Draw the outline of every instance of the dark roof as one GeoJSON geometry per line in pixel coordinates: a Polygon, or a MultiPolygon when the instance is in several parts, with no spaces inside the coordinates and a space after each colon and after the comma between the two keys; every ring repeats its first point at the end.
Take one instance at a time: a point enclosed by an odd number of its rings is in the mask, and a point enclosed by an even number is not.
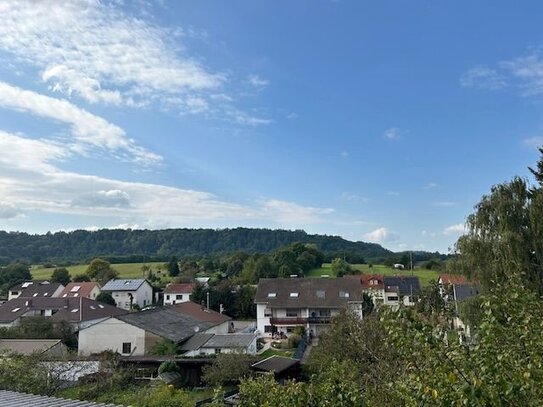
{"type": "Polygon", "coordinates": [[[214,324],[196,319],[190,316],[182,314],[173,310],[172,307],[162,307],[154,309],[131,313],[117,317],[116,318],[130,324],[155,334],[161,337],[169,339],[175,342],[180,342],[192,337],[195,333],[208,329],[214,325],[214,324]]]}
{"type": "Polygon", "coordinates": [[[416,295],[420,294],[420,283],[418,277],[410,276],[384,276],[384,283],[387,288],[392,287],[390,288],[397,287],[399,295],[403,296],[410,295],[416,295]]]}
{"type": "Polygon", "coordinates": [[[208,333],[197,333],[189,339],[182,345],[181,350],[187,351],[191,351],[200,349],[209,339],[214,336],[214,334],[208,333]]]}
{"type": "Polygon", "coordinates": [[[103,286],[101,290],[110,292],[119,291],[134,291],[138,290],[140,286],[147,282],[149,284],[145,279],[112,279],[103,286]]]}
{"type": "Polygon", "coordinates": [[[218,325],[224,322],[231,320],[232,318],[228,316],[206,308],[194,302],[188,301],[189,302],[178,303],[174,305],[170,306],[173,310],[181,314],[186,315],[198,320],[210,323],[214,325],[218,325]]]}
{"type": "Polygon", "coordinates": [[[267,303],[273,307],[297,308],[300,307],[325,307],[340,308],[351,302],[360,302],[362,297],[362,291],[359,284],[353,284],[353,279],[341,278],[277,278],[275,279],[260,279],[257,289],[255,299],[255,303],[267,303]]]}
{"type": "Polygon", "coordinates": [[[461,301],[479,294],[479,286],[471,284],[456,284],[453,286],[454,294],[454,299],[457,301],[461,301]]]}
{"type": "Polygon", "coordinates": [[[194,283],[190,283],[178,284],[170,283],[172,284],[169,284],[165,287],[164,292],[166,294],[188,293],[188,294],[192,293],[193,289],[195,285],[194,283]]]}
{"type": "Polygon", "coordinates": [[[70,282],[64,289],[60,294],[59,297],[89,297],[93,289],[96,287],[101,288],[97,282],[70,282]]]}
{"type": "Polygon", "coordinates": [[[45,352],[55,346],[62,342],[60,339],[0,339],[0,351],[6,351],[10,353],[13,353],[25,355],[29,355],[36,352],[41,353],[45,352]]]}
{"type": "Polygon", "coordinates": [[[79,407],[120,407],[120,405],[98,403],[83,401],[63,399],[54,397],[43,396],[20,393],[4,390],[0,390],[0,405],[3,407],[79,407]]]}
{"type": "Polygon", "coordinates": [[[19,297],[6,302],[0,306],[0,322],[11,322],[31,311],[51,310],[55,311],[51,318],[53,320],[63,320],[71,322],[78,322],[98,319],[125,314],[128,311],[109,305],[100,303],[94,300],[82,297],[74,298],[47,297],[25,298],[19,297]]]}
{"type": "Polygon", "coordinates": [[[17,285],[10,288],[10,291],[21,291],[19,296],[27,298],[44,297],[52,297],[53,295],[59,288],[63,288],[62,284],[58,283],[51,283],[47,281],[32,281],[30,282],[25,282],[17,285]]]}
{"type": "Polygon", "coordinates": [[[256,370],[268,372],[280,373],[294,366],[299,363],[299,360],[291,358],[274,355],[267,358],[252,365],[252,368],[256,370]]]}
{"type": "Polygon", "coordinates": [[[202,347],[205,348],[246,348],[253,342],[255,338],[255,334],[216,334],[205,343],[202,347]]]}

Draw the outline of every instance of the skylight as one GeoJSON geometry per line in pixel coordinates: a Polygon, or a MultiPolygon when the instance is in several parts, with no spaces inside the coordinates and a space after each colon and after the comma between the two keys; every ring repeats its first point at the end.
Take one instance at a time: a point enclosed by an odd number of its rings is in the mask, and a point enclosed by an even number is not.
{"type": "Polygon", "coordinates": [[[20,308],[14,308],[14,309],[10,311],[13,313],[14,313],[20,310],[20,308]]]}
{"type": "Polygon", "coordinates": [[[72,310],[71,309],[71,313],[75,313],[79,311],[79,310],[80,309],[76,308],[72,310]]]}
{"type": "Polygon", "coordinates": [[[349,292],[341,291],[339,293],[339,297],[344,298],[349,298],[350,296],[349,292]]]}
{"type": "Polygon", "coordinates": [[[316,296],[319,298],[325,298],[325,291],[323,290],[317,290],[316,292],[316,296]]]}
{"type": "Polygon", "coordinates": [[[268,293],[268,298],[276,298],[276,294],[275,292],[272,292],[268,293]]]}
{"type": "Polygon", "coordinates": [[[33,296],[33,297],[37,297],[38,295],[38,293],[34,293],[33,296]]]}
{"type": "Polygon", "coordinates": [[[104,308],[104,306],[100,304],[98,304],[98,307],[102,309],[104,308]]]}
{"type": "Polygon", "coordinates": [[[96,308],[95,306],[91,305],[88,307],[93,310],[97,309],[96,308]]]}
{"type": "Polygon", "coordinates": [[[74,297],[78,297],[79,293],[76,293],[75,292],[74,297]]]}
{"type": "Polygon", "coordinates": [[[290,295],[291,298],[298,298],[299,294],[298,292],[291,292],[290,295]]]}
{"type": "Polygon", "coordinates": [[[75,286],[69,291],[73,292],[77,292],[79,291],[81,287],[79,286],[75,286]]]}
{"type": "Polygon", "coordinates": [[[26,282],[22,284],[22,288],[26,288],[30,286],[30,285],[34,283],[31,282],[26,282]]]}
{"type": "Polygon", "coordinates": [[[67,294],[63,294],[62,298],[63,296],[63,298],[67,297],[67,294]]]}

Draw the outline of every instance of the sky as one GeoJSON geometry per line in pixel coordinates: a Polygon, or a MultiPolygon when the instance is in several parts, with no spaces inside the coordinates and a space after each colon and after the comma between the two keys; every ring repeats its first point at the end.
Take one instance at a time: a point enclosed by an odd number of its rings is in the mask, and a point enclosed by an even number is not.
{"type": "Polygon", "coordinates": [[[0,230],[40,233],[63,230],[113,228],[154,229],[177,227],[257,227],[292,229],[378,243],[392,250],[422,250],[448,252],[463,231],[466,217],[491,186],[518,175],[529,178],[528,167],[538,160],[537,146],[543,145],[543,3],[535,1],[516,3],[501,1],[350,1],[344,0],[200,1],[43,1],[2,0],[0,7],[0,230]]]}

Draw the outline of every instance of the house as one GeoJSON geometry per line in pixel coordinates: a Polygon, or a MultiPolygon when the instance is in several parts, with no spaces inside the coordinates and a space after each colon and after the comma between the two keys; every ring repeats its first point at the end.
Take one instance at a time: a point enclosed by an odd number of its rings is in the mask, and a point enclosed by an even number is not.
{"type": "Polygon", "coordinates": [[[59,297],[63,298],[70,297],[83,297],[87,298],[94,299],[101,293],[100,286],[97,282],[70,282],[64,289],[60,294],[59,297]]]}
{"type": "Polygon", "coordinates": [[[120,315],[126,313],[124,310],[83,297],[69,297],[65,298],[55,297],[56,298],[47,297],[25,298],[20,297],[9,301],[0,306],[0,327],[11,327],[18,326],[23,318],[30,317],[40,317],[49,318],[54,322],[66,321],[71,324],[74,329],[78,330],[115,315],[120,315]]]}
{"type": "Polygon", "coordinates": [[[258,374],[273,374],[275,379],[279,382],[282,383],[287,380],[297,378],[300,374],[300,361],[296,359],[275,355],[269,357],[255,363],[250,367],[258,374]]]}
{"type": "Polygon", "coordinates": [[[303,327],[309,335],[318,336],[328,327],[332,317],[338,314],[343,308],[349,308],[362,318],[362,293],[359,286],[353,283],[351,279],[341,278],[277,278],[275,279],[260,279],[257,288],[255,299],[257,307],[257,331],[264,336],[270,336],[278,332],[289,334],[299,327],[303,327]]]}
{"type": "Polygon", "coordinates": [[[190,297],[194,288],[194,284],[190,283],[182,284],[178,284],[170,283],[165,287],[164,292],[164,305],[173,305],[177,303],[187,302],[190,301],[190,297]]]}
{"type": "Polygon", "coordinates": [[[384,304],[395,307],[401,304],[408,306],[413,306],[421,292],[419,277],[411,276],[399,275],[401,276],[385,276],[383,280],[385,288],[385,295],[384,304]]]}
{"type": "Polygon", "coordinates": [[[39,297],[58,297],[65,287],[59,283],[51,283],[48,281],[26,281],[9,288],[8,293],[8,301],[17,298],[22,297],[26,298],[39,297]]]}
{"type": "Polygon", "coordinates": [[[469,283],[465,276],[458,274],[441,274],[438,279],[438,283],[439,289],[440,294],[445,301],[452,299],[452,290],[454,285],[464,285],[469,283]]]}
{"type": "Polygon", "coordinates": [[[255,355],[257,351],[257,335],[253,334],[221,334],[197,333],[182,345],[181,349],[187,352],[183,355],[188,357],[211,355],[222,353],[239,353],[255,355]]]}
{"type": "Polygon", "coordinates": [[[25,355],[37,354],[49,357],[61,357],[67,355],[67,347],[62,343],[60,339],[0,339],[0,353],[16,354],[25,355]]]}
{"type": "Polygon", "coordinates": [[[140,356],[147,355],[154,347],[158,343],[165,339],[180,345],[198,333],[215,333],[224,322],[217,321],[213,322],[195,317],[179,310],[175,306],[159,307],[138,312],[112,317],[86,328],[80,331],[79,336],[78,351],[79,355],[88,355],[105,351],[112,351],[128,356],[140,356]]]}
{"type": "MultiPolygon", "coordinates": [[[[383,304],[385,300],[385,291],[384,276],[376,274],[361,274],[360,277],[360,281],[362,288],[363,293],[367,294],[372,298],[375,308],[383,304]]],[[[350,277],[358,278],[358,276],[347,276],[350,277]]]]}
{"type": "Polygon", "coordinates": [[[147,280],[143,279],[112,279],[105,284],[100,291],[110,293],[115,301],[118,307],[126,310],[130,310],[136,305],[141,308],[152,304],[153,296],[153,288],[147,280]]]}

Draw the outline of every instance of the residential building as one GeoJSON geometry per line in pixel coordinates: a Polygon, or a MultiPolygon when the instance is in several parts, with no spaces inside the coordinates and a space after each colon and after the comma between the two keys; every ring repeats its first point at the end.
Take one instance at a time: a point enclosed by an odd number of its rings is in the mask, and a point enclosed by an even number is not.
{"type": "Polygon", "coordinates": [[[397,275],[399,276],[384,276],[383,280],[385,288],[385,297],[384,304],[395,307],[401,304],[405,306],[411,306],[415,305],[417,299],[421,292],[419,277],[413,276],[397,275]]]}
{"type": "Polygon", "coordinates": [[[101,290],[102,292],[106,292],[111,294],[116,303],[117,307],[127,310],[131,310],[136,305],[141,308],[152,304],[153,296],[153,288],[147,280],[143,279],[112,279],[103,286],[101,290]]]}
{"type": "MultiPolygon", "coordinates": [[[[7,407],[27,406],[36,407],[112,407],[116,407],[116,405],[90,402],[86,401],[72,400],[59,398],[48,396],[43,396],[24,393],[20,393],[6,390],[0,390],[0,405],[7,407]]],[[[121,407],[119,404],[117,407],[121,407]]]]}
{"type": "Polygon", "coordinates": [[[275,333],[284,333],[288,335],[298,327],[303,327],[309,335],[318,336],[328,327],[332,317],[338,314],[343,308],[349,308],[362,318],[362,292],[357,284],[353,284],[352,279],[340,278],[278,278],[276,279],[259,279],[255,300],[257,307],[257,331],[264,336],[271,336],[275,333]]]}
{"type": "Polygon", "coordinates": [[[8,301],[17,298],[22,297],[26,298],[47,297],[58,297],[65,287],[59,283],[51,283],[48,281],[35,281],[28,281],[21,283],[9,288],[8,293],[8,301]]]}
{"type": "Polygon", "coordinates": [[[222,353],[239,353],[255,355],[257,351],[257,335],[253,334],[222,334],[198,333],[192,337],[182,345],[181,349],[185,351],[184,356],[197,356],[212,355],[222,353]]]}
{"type": "Polygon", "coordinates": [[[230,333],[234,331],[234,325],[232,321],[232,318],[226,315],[207,308],[199,304],[192,302],[185,302],[173,305],[171,309],[181,314],[191,318],[211,324],[212,326],[207,332],[215,333],[215,334],[230,333]]]}
{"type": "MultiPolygon", "coordinates": [[[[372,297],[375,307],[377,307],[383,304],[385,300],[385,291],[384,276],[376,274],[361,274],[360,277],[360,282],[362,287],[362,291],[372,297]]],[[[358,278],[358,276],[348,276],[351,277],[358,278]]]]}
{"type": "Polygon", "coordinates": [[[30,317],[39,317],[50,318],[52,322],[59,321],[68,321],[76,331],[112,316],[125,314],[127,311],[83,297],[56,298],[46,297],[26,298],[20,297],[9,301],[0,306],[0,327],[11,327],[18,326],[23,318],[30,317]]]}
{"type": "Polygon", "coordinates": [[[170,283],[165,287],[164,292],[164,305],[173,305],[179,303],[191,301],[190,300],[191,295],[194,288],[194,284],[190,283],[182,284],[178,284],[170,283]]]}
{"type": "Polygon", "coordinates": [[[198,333],[220,333],[221,327],[226,321],[211,321],[192,316],[179,310],[177,306],[160,307],[113,317],[100,322],[80,331],[79,336],[78,351],[79,355],[88,355],[105,351],[112,351],[128,356],[142,356],[148,354],[156,344],[164,340],[168,340],[180,345],[198,333]]]}
{"type": "Polygon", "coordinates": [[[94,299],[99,295],[101,291],[100,286],[97,282],[72,282],[68,284],[60,294],[59,297],[63,298],[70,297],[83,297],[87,298],[94,299]]]}
{"type": "Polygon", "coordinates": [[[438,279],[438,283],[440,294],[445,301],[452,299],[453,292],[452,291],[454,285],[465,285],[469,283],[465,276],[458,274],[441,274],[438,279]]]}
{"type": "Polygon", "coordinates": [[[0,339],[0,353],[15,354],[26,355],[37,354],[49,357],[61,357],[67,354],[67,347],[62,343],[60,339],[0,339]]]}

